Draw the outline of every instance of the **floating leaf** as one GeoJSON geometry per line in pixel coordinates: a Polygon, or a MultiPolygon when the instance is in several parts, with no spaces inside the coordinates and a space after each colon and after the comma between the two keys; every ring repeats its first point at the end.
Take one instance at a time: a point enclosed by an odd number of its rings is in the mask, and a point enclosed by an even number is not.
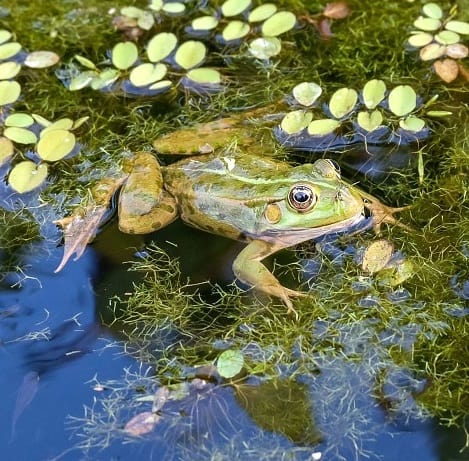
{"type": "Polygon", "coordinates": [[[404,119],[401,119],[399,122],[400,127],[405,130],[416,132],[418,132],[422,130],[425,126],[425,121],[422,119],[418,117],[414,116],[409,116],[404,119]]]}
{"type": "Polygon", "coordinates": [[[137,18],[137,26],[144,30],[149,30],[154,26],[155,22],[155,20],[152,13],[145,10],[141,16],[137,18]]]}
{"type": "Polygon", "coordinates": [[[25,57],[24,65],[31,68],[46,68],[54,65],[58,63],[60,58],[56,53],[49,51],[35,51],[30,53],[25,57]]]}
{"type": "Polygon", "coordinates": [[[192,29],[197,31],[210,30],[214,29],[218,24],[218,20],[215,16],[205,16],[199,17],[193,20],[191,24],[192,29]]]}
{"type": "Polygon", "coordinates": [[[453,113],[449,111],[442,111],[433,110],[425,112],[425,115],[432,117],[445,117],[453,115],[453,113]]]}
{"type": "Polygon", "coordinates": [[[262,35],[270,37],[275,37],[280,35],[294,28],[296,24],[296,17],[293,13],[286,11],[282,11],[276,13],[264,22],[261,29],[262,35]]]}
{"type": "Polygon", "coordinates": [[[336,129],[340,126],[340,122],[336,120],[330,119],[320,119],[312,121],[309,125],[307,129],[308,133],[312,136],[324,136],[333,133],[335,129],[336,129]]]}
{"type": "Polygon", "coordinates": [[[369,113],[365,111],[362,111],[357,114],[357,122],[361,128],[369,132],[370,132],[378,128],[382,124],[383,120],[382,113],[378,110],[374,110],[373,112],[369,113]]]}
{"type": "Polygon", "coordinates": [[[262,37],[252,40],[249,46],[249,51],[251,55],[258,59],[265,60],[270,58],[279,54],[281,50],[281,42],[278,38],[274,37],[262,37]]]}
{"type": "Polygon", "coordinates": [[[248,34],[250,30],[250,26],[246,23],[238,20],[234,20],[229,22],[222,31],[222,35],[223,39],[227,42],[240,39],[248,34]]]}
{"type": "Polygon", "coordinates": [[[48,169],[46,164],[36,165],[33,161],[26,160],[15,165],[8,176],[8,181],[11,187],[18,193],[26,193],[38,187],[43,183],[47,176],[48,169]]]}
{"type": "Polygon", "coordinates": [[[449,45],[457,43],[460,41],[460,35],[455,32],[447,30],[444,30],[435,35],[435,39],[438,43],[446,45],[449,45]]]}
{"type": "Polygon", "coordinates": [[[437,43],[431,43],[431,44],[425,46],[425,47],[421,48],[419,55],[421,60],[426,61],[433,60],[438,58],[444,55],[446,51],[446,47],[437,43]]]}
{"type": "Polygon", "coordinates": [[[77,91],[82,89],[86,87],[91,83],[93,79],[97,78],[99,74],[94,71],[86,71],[77,75],[71,79],[68,88],[71,91],[77,91]]]}
{"type": "Polygon", "coordinates": [[[441,21],[437,19],[426,17],[419,17],[414,21],[413,25],[417,28],[426,31],[434,31],[438,30],[441,26],[441,21]]]}
{"type": "Polygon", "coordinates": [[[230,17],[235,16],[241,13],[251,6],[251,0],[226,0],[221,6],[221,10],[222,14],[226,17],[230,17]]]}
{"type": "Polygon", "coordinates": [[[4,120],[5,126],[12,127],[26,127],[31,126],[34,122],[34,120],[32,116],[26,113],[15,113],[10,115],[4,120]]]}
{"type": "Polygon", "coordinates": [[[79,55],[75,55],[74,58],[76,60],[82,65],[87,68],[91,70],[96,70],[96,66],[92,61],[85,57],[79,55]]]}
{"type": "Polygon", "coordinates": [[[53,123],[42,116],[37,114],[31,114],[34,120],[40,125],[44,127],[50,126],[53,123]]]}
{"type": "Polygon", "coordinates": [[[153,84],[148,88],[151,90],[159,90],[163,91],[171,87],[172,86],[172,82],[169,80],[163,80],[153,84]]]}
{"type": "Polygon", "coordinates": [[[37,142],[37,136],[31,131],[25,128],[19,127],[7,127],[4,131],[4,136],[5,136],[16,143],[21,144],[33,144],[37,142]]]}
{"type": "Polygon", "coordinates": [[[319,98],[322,93],[322,88],[317,84],[313,82],[303,82],[293,87],[293,95],[297,102],[302,105],[308,107],[314,104],[315,101],[319,98]]]}
{"type": "Polygon", "coordinates": [[[72,130],[73,130],[77,129],[89,119],[89,116],[85,116],[78,119],[73,123],[72,130]]]}
{"type": "Polygon", "coordinates": [[[138,414],[128,421],[124,428],[124,432],[130,435],[135,436],[140,436],[148,433],[152,431],[160,419],[161,418],[158,414],[151,412],[147,411],[138,414]]]}
{"type": "Polygon", "coordinates": [[[438,4],[434,3],[428,3],[424,5],[423,4],[422,10],[424,14],[430,18],[437,19],[441,19],[443,15],[443,12],[441,8],[438,4]]]}
{"type": "Polygon", "coordinates": [[[445,27],[447,30],[455,32],[459,34],[465,35],[469,34],[469,23],[467,22],[453,20],[446,23],[445,27]]]}
{"type": "Polygon", "coordinates": [[[12,35],[13,34],[9,31],[4,29],[0,29],[0,44],[6,42],[11,39],[12,35]]]}
{"type": "Polygon", "coordinates": [[[383,100],[386,90],[386,85],[382,80],[374,79],[369,81],[365,84],[362,93],[364,105],[369,109],[373,109],[383,100]]]}
{"type": "Polygon", "coordinates": [[[456,61],[452,59],[448,58],[447,59],[439,60],[434,62],[433,67],[437,75],[446,83],[450,83],[456,79],[459,73],[459,67],[456,61]]]}
{"type": "Polygon", "coordinates": [[[69,130],[72,128],[73,124],[74,123],[72,119],[68,118],[62,118],[52,123],[45,128],[40,132],[40,138],[41,138],[47,133],[50,131],[57,130],[69,130]]]}
{"type": "Polygon", "coordinates": [[[469,52],[469,51],[468,47],[460,43],[456,43],[458,44],[448,45],[446,48],[446,55],[454,59],[462,59],[468,56],[469,52]]]}
{"type": "Polygon", "coordinates": [[[127,7],[123,7],[120,11],[122,15],[137,19],[138,18],[145,12],[141,9],[136,7],[130,6],[127,7]]]}
{"type": "Polygon", "coordinates": [[[11,140],[5,137],[0,137],[0,167],[4,165],[13,155],[14,151],[14,146],[11,140]]]}
{"type": "Polygon", "coordinates": [[[10,104],[14,102],[19,98],[21,91],[21,87],[19,83],[15,81],[0,81],[0,106],[10,104]]]}
{"type": "Polygon", "coordinates": [[[141,87],[146,86],[156,82],[162,79],[166,75],[167,69],[166,65],[159,63],[155,64],[149,63],[145,63],[136,67],[132,70],[130,74],[129,79],[134,86],[141,87]]]}
{"type": "Polygon", "coordinates": [[[388,268],[383,269],[377,276],[377,277],[381,284],[393,287],[402,284],[406,280],[411,277],[415,274],[415,267],[412,261],[406,259],[402,260],[388,268]]]}
{"type": "Polygon", "coordinates": [[[408,85],[400,85],[391,90],[388,97],[389,108],[394,114],[398,116],[402,116],[406,115],[415,109],[416,105],[416,94],[412,87],[408,85]]]}
{"type": "Polygon", "coordinates": [[[138,58],[138,47],[132,42],[128,41],[126,42],[121,42],[115,45],[112,50],[111,56],[113,65],[118,69],[125,70],[132,66],[136,62],[138,58]]]}
{"type": "Polygon", "coordinates": [[[38,155],[44,160],[53,162],[62,159],[74,149],[75,145],[75,138],[74,134],[67,130],[58,129],[56,130],[49,131],[41,137],[36,147],[38,155]]]}
{"type": "Polygon", "coordinates": [[[176,47],[178,39],[177,39],[176,35],[172,33],[163,32],[156,35],[148,42],[147,47],[147,53],[148,57],[151,62],[157,62],[162,60],[168,57],[173,51],[176,47]]]}
{"type": "Polygon", "coordinates": [[[198,68],[189,71],[186,75],[188,78],[200,84],[211,84],[216,85],[221,83],[221,74],[217,70],[209,68],[198,68]]]}
{"type": "Polygon", "coordinates": [[[0,60],[5,60],[10,58],[16,55],[21,49],[22,48],[20,43],[16,42],[10,42],[0,45],[0,60]]]}
{"type": "Polygon", "coordinates": [[[333,116],[339,119],[350,113],[356,105],[358,98],[357,92],[353,89],[345,88],[341,88],[334,93],[330,99],[329,104],[329,109],[333,116]]]}
{"type": "Polygon", "coordinates": [[[409,45],[414,46],[412,47],[420,48],[427,45],[433,41],[433,35],[429,33],[423,32],[415,34],[414,34],[409,37],[408,41],[409,45]]]}
{"type": "Polygon", "coordinates": [[[204,61],[206,54],[206,46],[202,42],[190,40],[183,43],[177,50],[175,56],[175,60],[178,65],[185,69],[190,69],[199,65],[204,61]]]}
{"type": "Polygon", "coordinates": [[[159,11],[162,9],[164,2],[163,4],[163,0],[151,0],[149,6],[149,8],[155,11],[159,11]]]}
{"type": "Polygon", "coordinates": [[[165,12],[169,14],[180,14],[184,12],[186,7],[183,3],[175,2],[168,2],[163,4],[162,9],[165,12]]]}
{"type": "Polygon", "coordinates": [[[373,242],[367,247],[363,255],[362,264],[362,269],[367,272],[371,274],[375,273],[383,269],[390,260],[394,250],[392,243],[385,239],[381,239],[373,242]]]}
{"type": "Polygon", "coordinates": [[[255,8],[250,12],[248,17],[248,21],[253,23],[256,22],[260,22],[265,20],[272,16],[277,10],[277,6],[272,3],[267,3],[259,6],[255,8]]]}
{"type": "Polygon", "coordinates": [[[244,356],[240,350],[226,350],[220,354],[217,360],[217,370],[219,374],[222,378],[229,379],[234,377],[240,373],[243,368],[244,364],[244,356]]]}
{"type": "Polygon", "coordinates": [[[118,79],[120,75],[119,70],[113,68],[105,69],[92,79],[91,84],[91,88],[96,90],[108,87],[114,83],[118,79]]]}
{"type": "Polygon", "coordinates": [[[283,130],[288,134],[295,134],[301,131],[307,127],[311,122],[313,116],[311,112],[306,112],[302,110],[296,110],[286,114],[282,120],[280,125],[283,130]]]}
{"type": "Polygon", "coordinates": [[[20,64],[13,61],[8,61],[0,63],[0,80],[8,80],[13,78],[18,74],[21,69],[21,65],[20,64]]]}

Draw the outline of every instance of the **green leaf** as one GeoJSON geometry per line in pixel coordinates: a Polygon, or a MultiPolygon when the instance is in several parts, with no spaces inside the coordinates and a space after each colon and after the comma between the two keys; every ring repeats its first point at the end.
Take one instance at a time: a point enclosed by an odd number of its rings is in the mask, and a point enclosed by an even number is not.
{"type": "Polygon", "coordinates": [[[151,90],[161,90],[163,91],[171,87],[172,86],[172,82],[169,80],[163,80],[153,84],[148,88],[151,90]]]}
{"type": "Polygon", "coordinates": [[[356,105],[358,98],[358,94],[354,89],[346,88],[341,88],[334,93],[330,99],[329,104],[329,109],[333,116],[339,119],[350,113],[356,105]]]}
{"type": "Polygon", "coordinates": [[[8,181],[11,187],[18,193],[26,193],[38,187],[43,183],[47,176],[48,169],[46,164],[37,165],[31,161],[27,160],[19,163],[13,167],[8,177],[8,181]]]}
{"type": "Polygon", "coordinates": [[[31,131],[25,128],[19,127],[8,127],[4,129],[4,136],[8,138],[16,143],[21,144],[33,144],[37,142],[37,136],[31,131]]]}
{"type": "Polygon", "coordinates": [[[71,129],[73,130],[77,129],[87,121],[90,117],[88,116],[84,116],[78,119],[73,122],[73,125],[71,129]]]}
{"type": "Polygon", "coordinates": [[[441,26],[441,21],[437,19],[426,17],[419,17],[414,21],[413,25],[417,28],[426,31],[434,31],[438,30],[441,26]]]}
{"type": "Polygon", "coordinates": [[[410,131],[417,132],[421,131],[425,126],[425,121],[422,119],[411,115],[399,121],[399,124],[402,129],[410,131]]]}
{"type": "Polygon", "coordinates": [[[251,41],[249,45],[249,53],[256,58],[262,60],[266,60],[270,58],[279,54],[281,50],[281,42],[278,38],[274,37],[261,37],[251,41]]]}
{"type": "Polygon", "coordinates": [[[430,110],[425,113],[425,115],[432,117],[445,117],[453,115],[453,113],[449,111],[445,111],[441,110],[442,111],[434,110],[430,110]]]}
{"type": "Polygon", "coordinates": [[[443,12],[441,8],[438,4],[434,3],[431,2],[424,5],[423,4],[422,10],[424,14],[430,18],[437,19],[441,19],[443,15],[443,12]]]}
{"type": "Polygon", "coordinates": [[[163,0],[151,0],[149,6],[149,8],[153,10],[154,11],[158,12],[162,9],[164,2],[163,4],[163,0]]]}
{"type": "Polygon", "coordinates": [[[365,106],[369,109],[373,109],[383,100],[386,90],[386,85],[382,80],[374,79],[367,82],[364,86],[362,94],[365,106]]]}
{"type": "Polygon", "coordinates": [[[97,90],[104,88],[112,84],[119,78],[120,74],[119,70],[112,68],[108,68],[103,70],[91,80],[91,88],[97,90]]]}
{"type": "Polygon", "coordinates": [[[137,26],[144,30],[149,30],[154,26],[155,20],[152,13],[147,11],[144,11],[142,15],[137,19],[137,26]]]}
{"type": "Polygon", "coordinates": [[[418,48],[425,46],[429,44],[433,41],[433,35],[429,33],[425,32],[420,32],[410,36],[407,41],[409,45],[418,48]]]}
{"type": "Polygon", "coordinates": [[[201,67],[203,68],[194,69],[189,71],[186,75],[188,78],[200,84],[212,84],[216,85],[221,83],[221,73],[214,69],[201,67]]]}
{"type": "Polygon", "coordinates": [[[132,84],[138,87],[143,87],[151,84],[164,78],[167,72],[167,66],[161,63],[154,64],[150,63],[144,63],[134,68],[131,72],[129,78],[132,84]]]}
{"type": "Polygon", "coordinates": [[[250,12],[248,17],[248,21],[252,23],[256,22],[260,22],[265,20],[272,16],[277,10],[277,6],[272,3],[267,3],[259,6],[255,8],[250,12]]]}
{"type": "Polygon", "coordinates": [[[138,57],[138,47],[132,42],[128,41],[116,44],[112,50],[111,56],[113,65],[118,69],[125,70],[129,68],[137,61],[138,57]]]}
{"type": "Polygon", "coordinates": [[[75,145],[75,137],[73,133],[67,130],[59,129],[55,130],[49,131],[41,137],[36,147],[38,155],[44,160],[52,162],[62,159],[74,149],[75,145]]]}
{"type": "Polygon", "coordinates": [[[416,108],[416,94],[412,87],[408,85],[399,85],[392,90],[389,94],[388,99],[389,108],[391,112],[398,116],[403,116],[408,114],[416,108]]]}
{"type": "Polygon", "coordinates": [[[93,79],[97,78],[99,74],[94,71],[84,71],[72,78],[70,81],[68,88],[71,91],[77,91],[82,89],[86,87],[91,83],[93,79]]]}
{"type": "Polygon", "coordinates": [[[91,70],[95,70],[97,69],[95,64],[90,60],[85,57],[79,55],[75,55],[74,58],[76,60],[82,65],[87,68],[91,70]]]}
{"type": "Polygon", "coordinates": [[[303,82],[293,87],[293,95],[296,101],[300,104],[308,107],[314,104],[319,97],[322,93],[322,88],[317,84],[313,82],[303,82]]]}
{"type": "Polygon", "coordinates": [[[8,61],[0,63],[0,80],[8,80],[13,78],[18,74],[21,69],[21,65],[20,64],[13,61],[8,61]]]}
{"type": "Polygon", "coordinates": [[[226,350],[220,354],[217,360],[217,370],[219,374],[222,378],[229,379],[234,377],[239,374],[242,370],[244,365],[244,356],[240,350],[226,350]]]}
{"type": "Polygon", "coordinates": [[[0,137],[0,167],[10,160],[14,153],[14,146],[11,140],[5,137],[0,137]]]}
{"type": "Polygon", "coordinates": [[[280,35],[294,28],[296,24],[296,17],[293,13],[286,11],[282,11],[276,13],[265,21],[262,26],[261,30],[263,35],[269,37],[275,37],[280,35]]]}
{"type": "Polygon", "coordinates": [[[469,34],[469,23],[467,22],[459,21],[453,20],[455,21],[450,21],[446,23],[445,27],[447,30],[455,32],[462,35],[466,35],[469,34]]]}
{"type": "Polygon", "coordinates": [[[132,18],[137,19],[142,16],[143,12],[145,11],[141,9],[136,7],[130,6],[126,7],[124,7],[120,9],[121,14],[128,17],[132,18]]]}
{"type": "Polygon", "coordinates": [[[40,125],[44,127],[50,126],[53,123],[42,116],[37,114],[32,113],[34,114],[31,114],[34,120],[40,125]]]}
{"type": "Polygon", "coordinates": [[[382,124],[383,120],[382,113],[378,110],[374,110],[373,112],[369,113],[365,111],[362,111],[357,114],[357,122],[361,128],[369,132],[370,132],[378,128],[382,124]]]}
{"type": "Polygon", "coordinates": [[[37,69],[42,68],[46,68],[54,65],[59,62],[60,58],[56,53],[49,51],[35,51],[29,53],[26,57],[24,61],[24,65],[30,68],[35,68],[37,69]]]}
{"type": "Polygon", "coordinates": [[[318,119],[320,120],[315,120],[310,123],[307,130],[311,136],[324,136],[331,133],[340,126],[340,122],[338,120],[328,119],[318,119]]]}
{"type": "Polygon", "coordinates": [[[444,30],[435,35],[435,40],[439,43],[444,45],[448,45],[455,44],[459,42],[461,38],[459,34],[455,32],[447,30],[444,30]]]}
{"type": "Polygon", "coordinates": [[[169,14],[180,14],[184,12],[186,7],[183,3],[175,2],[168,2],[163,4],[162,9],[165,12],[169,14]]]}
{"type": "Polygon", "coordinates": [[[248,34],[250,30],[250,26],[246,23],[238,20],[234,20],[229,22],[222,31],[222,35],[223,39],[227,42],[240,39],[248,34]]]}
{"type": "Polygon", "coordinates": [[[13,103],[18,99],[21,93],[21,87],[19,83],[15,81],[0,81],[0,106],[1,106],[13,103]]]}
{"type": "Polygon", "coordinates": [[[200,31],[207,30],[211,30],[217,27],[219,21],[216,17],[207,15],[208,16],[205,16],[199,17],[193,20],[191,24],[193,30],[200,31]]]}
{"type": "Polygon", "coordinates": [[[74,123],[72,119],[68,118],[62,118],[52,123],[45,128],[40,132],[40,138],[41,138],[47,133],[50,131],[57,130],[69,130],[72,128],[73,124],[74,123]]]}
{"type": "Polygon", "coordinates": [[[9,31],[4,29],[0,29],[0,44],[6,42],[11,39],[12,35],[13,34],[9,31]]]}
{"type": "Polygon", "coordinates": [[[148,42],[147,47],[147,53],[148,57],[151,62],[157,62],[162,60],[168,57],[173,51],[176,47],[178,40],[175,34],[171,33],[163,32],[156,35],[148,42]]]}
{"type": "Polygon", "coordinates": [[[17,42],[9,42],[4,44],[0,45],[0,60],[5,60],[10,58],[14,56],[21,51],[21,44],[17,42]]]}
{"type": "Polygon", "coordinates": [[[226,0],[221,6],[221,11],[224,17],[231,17],[240,14],[248,8],[249,8],[251,4],[251,0],[226,0]]]}
{"type": "Polygon", "coordinates": [[[300,132],[308,126],[311,122],[313,116],[311,112],[306,112],[303,110],[296,110],[286,114],[282,120],[280,125],[283,130],[288,134],[295,134],[300,132]]]}
{"type": "Polygon", "coordinates": [[[15,113],[10,115],[6,118],[4,122],[6,127],[22,127],[22,128],[30,126],[34,123],[34,120],[32,116],[26,113],[15,113]]]}
{"type": "Polygon", "coordinates": [[[198,41],[191,40],[183,43],[177,50],[175,56],[175,60],[178,65],[187,70],[196,67],[201,64],[204,60],[206,55],[206,47],[202,42],[198,41]]]}

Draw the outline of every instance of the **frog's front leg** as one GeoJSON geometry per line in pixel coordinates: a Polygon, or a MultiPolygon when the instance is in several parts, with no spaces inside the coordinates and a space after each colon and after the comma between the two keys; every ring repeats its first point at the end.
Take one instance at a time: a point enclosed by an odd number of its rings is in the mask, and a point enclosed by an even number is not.
{"type": "Polygon", "coordinates": [[[150,233],[164,227],[174,220],[178,216],[176,201],[168,192],[163,189],[163,179],[160,165],[154,156],[147,152],[138,152],[133,159],[130,172],[125,184],[122,189],[119,198],[119,229],[125,233],[138,234],[150,233]]]}
{"type": "Polygon", "coordinates": [[[289,289],[281,285],[277,279],[265,266],[261,261],[267,257],[283,248],[284,247],[260,240],[253,240],[240,252],[233,263],[233,270],[236,277],[243,282],[269,295],[275,296],[279,298],[284,302],[288,309],[288,313],[292,312],[296,314],[290,297],[294,297],[305,296],[305,293],[289,289]]]}

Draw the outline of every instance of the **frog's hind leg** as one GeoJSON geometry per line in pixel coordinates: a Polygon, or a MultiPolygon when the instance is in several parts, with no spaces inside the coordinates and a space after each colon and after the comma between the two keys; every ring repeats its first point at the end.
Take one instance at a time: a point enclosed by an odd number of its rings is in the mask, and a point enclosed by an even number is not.
{"type": "Polygon", "coordinates": [[[135,156],[130,174],[120,193],[118,210],[119,228],[122,232],[133,234],[143,234],[150,233],[164,227],[174,220],[178,216],[176,200],[163,189],[163,180],[160,165],[154,156],[147,152],[138,152],[135,156]]]}

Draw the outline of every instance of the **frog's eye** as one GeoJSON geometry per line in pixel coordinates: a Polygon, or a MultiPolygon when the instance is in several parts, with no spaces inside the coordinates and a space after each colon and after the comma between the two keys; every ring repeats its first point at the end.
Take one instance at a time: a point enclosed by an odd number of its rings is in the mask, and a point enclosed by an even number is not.
{"type": "Polygon", "coordinates": [[[291,207],[300,212],[306,212],[312,209],[315,205],[317,201],[317,197],[309,185],[297,184],[290,189],[288,196],[288,202],[291,207]]]}

